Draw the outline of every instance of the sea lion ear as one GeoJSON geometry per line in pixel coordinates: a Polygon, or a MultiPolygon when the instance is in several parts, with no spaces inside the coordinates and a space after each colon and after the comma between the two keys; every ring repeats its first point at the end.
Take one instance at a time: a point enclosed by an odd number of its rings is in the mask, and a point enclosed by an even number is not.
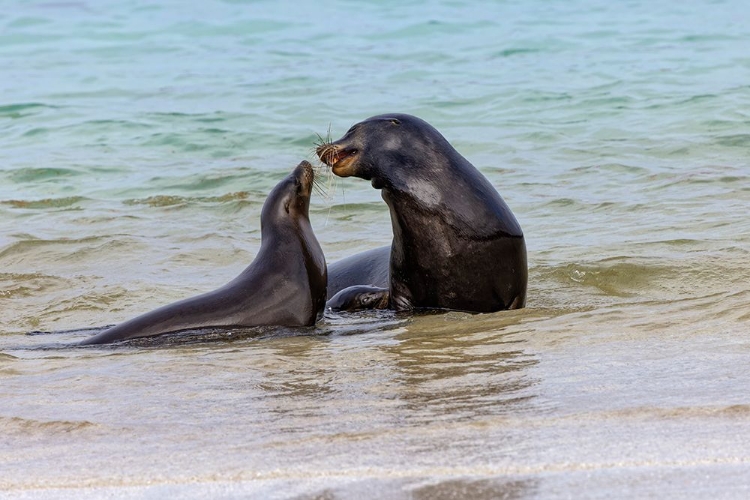
{"type": "Polygon", "coordinates": [[[397,126],[401,124],[400,120],[394,118],[389,121],[392,123],[392,124],[397,126]]]}
{"type": "Polygon", "coordinates": [[[284,203],[284,208],[286,213],[289,214],[290,210],[290,202],[288,201],[284,203]]]}

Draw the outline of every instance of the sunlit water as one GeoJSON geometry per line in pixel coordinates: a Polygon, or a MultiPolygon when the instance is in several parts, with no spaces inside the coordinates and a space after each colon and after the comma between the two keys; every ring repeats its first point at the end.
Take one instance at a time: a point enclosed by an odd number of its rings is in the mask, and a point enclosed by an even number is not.
{"type": "MultiPolygon", "coordinates": [[[[739,1],[679,2],[539,1],[525,2],[202,2],[22,2],[0,14],[0,496],[194,496],[451,498],[748,497],[750,486],[750,3],[739,1]],[[251,261],[260,245],[259,209],[273,185],[311,153],[318,135],[338,138],[355,122],[382,112],[408,112],[426,119],[491,180],[514,211],[526,234],[531,274],[527,309],[484,315],[454,313],[409,317],[385,313],[327,317],[313,329],[222,332],[138,342],[116,347],[74,348],[95,329],[226,283],[251,261]]],[[[366,181],[336,179],[320,175],[329,197],[314,194],[311,219],[329,262],[391,241],[387,207],[366,181]]]]}

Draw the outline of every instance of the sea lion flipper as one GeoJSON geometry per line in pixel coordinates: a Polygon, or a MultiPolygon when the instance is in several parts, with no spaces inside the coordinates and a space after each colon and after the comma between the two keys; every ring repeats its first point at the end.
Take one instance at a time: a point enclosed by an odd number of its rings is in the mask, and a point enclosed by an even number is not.
{"type": "Polygon", "coordinates": [[[326,309],[333,311],[353,311],[369,309],[384,309],[388,308],[390,293],[389,289],[367,285],[356,285],[345,288],[334,295],[331,299],[326,302],[326,309]]]}

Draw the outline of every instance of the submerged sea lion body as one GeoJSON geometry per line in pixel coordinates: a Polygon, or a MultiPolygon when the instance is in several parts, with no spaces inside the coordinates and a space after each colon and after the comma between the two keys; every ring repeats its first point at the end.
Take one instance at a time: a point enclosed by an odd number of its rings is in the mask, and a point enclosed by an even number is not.
{"type": "Polygon", "coordinates": [[[393,114],[376,116],[354,125],[340,140],[318,147],[318,155],[339,177],[355,176],[368,180],[379,190],[390,211],[393,231],[389,270],[390,307],[397,310],[432,308],[484,312],[520,308],[525,305],[528,274],[524,236],[514,215],[492,185],[471,163],[458,153],[436,129],[421,119],[409,115],[393,114]]]}
{"type": "Polygon", "coordinates": [[[391,246],[385,246],[361,252],[328,265],[328,300],[345,288],[356,285],[368,285],[387,288],[390,282],[389,271],[391,246]]]}
{"type": "Polygon", "coordinates": [[[312,326],[322,314],[326,298],[327,274],[325,258],[309,222],[309,205],[314,173],[311,165],[304,161],[272,190],[264,204],[261,215],[261,247],[255,259],[239,276],[217,290],[164,306],[108,329],[81,344],[98,344],[185,330],[212,327],[244,327],[270,325],[289,326],[312,326]]]}

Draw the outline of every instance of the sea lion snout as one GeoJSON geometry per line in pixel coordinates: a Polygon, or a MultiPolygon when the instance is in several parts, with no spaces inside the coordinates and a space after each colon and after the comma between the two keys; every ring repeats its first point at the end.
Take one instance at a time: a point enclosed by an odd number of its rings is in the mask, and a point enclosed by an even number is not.
{"type": "Polygon", "coordinates": [[[343,177],[354,175],[354,170],[353,165],[359,152],[358,148],[352,147],[348,147],[334,143],[326,143],[318,147],[316,152],[322,162],[329,166],[336,175],[343,177]]]}
{"type": "Polygon", "coordinates": [[[312,186],[315,176],[314,167],[307,161],[303,159],[298,165],[293,172],[293,176],[301,185],[304,193],[309,194],[311,192],[312,186]]]}

